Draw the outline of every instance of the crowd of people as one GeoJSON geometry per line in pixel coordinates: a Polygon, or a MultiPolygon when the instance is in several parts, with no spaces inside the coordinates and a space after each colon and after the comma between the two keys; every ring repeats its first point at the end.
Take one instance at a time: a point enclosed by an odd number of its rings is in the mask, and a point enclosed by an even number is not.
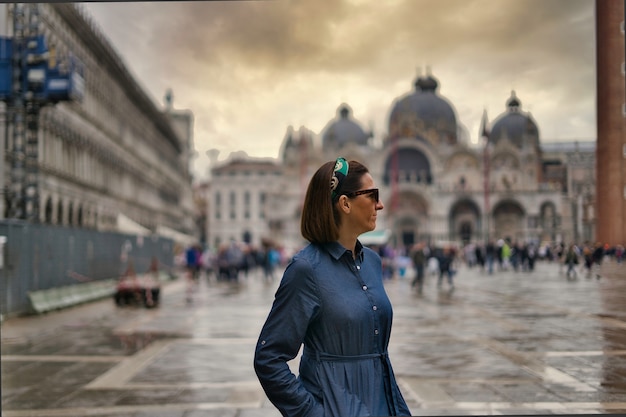
{"type": "Polygon", "coordinates": [[[576,279],[579,275],[589,278],[601,279],[600,266],[606,257],[614,259],[618,264],[626,260],[626,254],[622,245],[609,246],[605,244],[588,242],[565,245],[561,243],[539,245],[531,242],[527,243],[513,242],[509,239],[499,239],[486,242],[470,243],[461,246],[453,243],[431,244],[419,242],[407,248],[392,248],[389,244],[375,247],[383,261],[383,275],[386,280],[395,277],[403,278],[412,269],[411,287],[421,294],[423,290],[424,277],[428,275],[437,276],[437,287],[441,289],[445,281],[450,291],[454,290],[454,277],[461,265],[471,268],[480,268],[485,274],[490,275],[502,271],[533,272],[537,261],[558,263],[560,273],[566,275],[568,279],[576,279]]]}
{"type": "Polygon", "coordinates": [[[252,269],[261,269],[266,280],[270,281],[275,279],[275,270],[279,265],[284,264],[288,259],[285,249],[265,239],[259,247],[248,243],[232,240],[223,244],[216,249],[204,248],[199,244],[190,245],[178,256],[178,265],[185,267],[188,277],[193,281],[198,281],[202,275],[208,280],[214,279],[220,281],[237,282],[242,274],[246,277],[252,269]]]}
{"type": "MultiPolygon", "coordinates": [[[[423,290],[424,277],[428,275],[437,276],[437,287],[442,288],[446,284],[449,290],[454,290],[454,278],[460,265],[479,268],[488,275],[507,270],[526,272],[533,272],[537,261],[555,262],[560,264],[560,272],[570,279],[575,279],[579,276],[600,279],[600,266],[606,255],[620,263],[626,259],[623,245],[610,246],[599,243],[565,244],[561,243],[538,245],[534,243],[513,242],[509,239],[499,239],[481,243],[469,243],[463,246],[452,243],[434,244],[419,242],[407,248],[394,248],[390,245],[373,245],[372,249],[378,252],[383,264],[383,279],[390,279],[396,277],[403,278],[412,270],[411,287],[421,294],[423,290]]],[[[241,274],[247,277],[251,270],[258,269],[262,271],[265,280],[272,281],[276,278],[276,268],[289,262],[289,255],[286,250],[270,241],[265,240],[258,246],[234,240],[221,245],[216,249],[204,249],[198,244],[189,246],[181,256],[179,264],[184,266],[190,279],[196,283],[201,276],[218,281],[237,282],[241,274]]]]}
{"type": "Polygon", "coordinates": [[[560,244],[557,249],[557,258],[561,263],[560,271],[562,274],[564,268],[567,279],[572,280],[577,278],[579,274],[583,275],[587,278],[601,279],[600,267],[605,257],[613,258],[620,265],[626,258],[623,245],[611,246],[597,242],[594,245],[589,242],[585,242],[580,245],[572,243],[566,247],[560,244]]]}

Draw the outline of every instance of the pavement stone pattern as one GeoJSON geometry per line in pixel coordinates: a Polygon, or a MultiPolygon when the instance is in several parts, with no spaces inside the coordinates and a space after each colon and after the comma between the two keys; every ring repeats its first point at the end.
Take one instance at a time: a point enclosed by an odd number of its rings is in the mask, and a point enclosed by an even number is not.
{"type": "MultiPolygon", "coordinates": [[[[411,274],[386,281],[386,288],[394,306],[394,324],[389,354],[399,383],[414,416],[465,415],[626,414],[626,265],[607,260],[601,269],[602,277],[567,279],[557,264],[540,261],[533,272],[498,271],[489,276],[478,268],[459,267],[454,289],[436,287],[436,276],[426,276],[423,295],[410,288],[411,274]]],[[[191,303],[187,302],[187,281],[181,277],[162,288],[162,306],[152,309],[117,307],[108,299],[34,317],[9,318],[2,323],[1,346],[2,417],[100,416],[105,417],[280,417],[280,413],[267,401],[251,366],[256,339],[270,307],[279,281],[265,282],[260,271],[251,271],[247,277],[242,275],[237,285],[204,278],[193,288],[191,303]]],[[[290,364],[296,373],[298,357],[290,364]]]]}

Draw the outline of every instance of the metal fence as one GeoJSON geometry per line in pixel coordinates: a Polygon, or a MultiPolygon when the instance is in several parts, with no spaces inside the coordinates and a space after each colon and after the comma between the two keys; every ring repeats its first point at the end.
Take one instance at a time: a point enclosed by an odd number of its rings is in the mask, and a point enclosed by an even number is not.
{"type": "Polygon", "coordinates": [[[23,314],[31,311],[27,292],[120,277],[131,261],[136,272],[141,273],[147,271],[153,257],[158,260],[160,269],[172,270],[174,265],[174,243],[171,239],[160,237],[148,237],[84,229],[79,229],[11,220],[0,221],[0,246],[0,313],[4,316],[13,316],[23,314]]]}

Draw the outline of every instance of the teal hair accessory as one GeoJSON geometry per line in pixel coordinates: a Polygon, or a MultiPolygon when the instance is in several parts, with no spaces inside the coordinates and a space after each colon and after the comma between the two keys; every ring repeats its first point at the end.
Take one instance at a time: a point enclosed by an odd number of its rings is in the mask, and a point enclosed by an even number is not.
{"type": "Polygon", "coordinates": [[[339,197],[342,183],[346,176],[348,175],[349,165],[346,159],[342,157],[336,159],[332,177],[330,185],[331,190],[331,194],[333,201],[339,197]]]}

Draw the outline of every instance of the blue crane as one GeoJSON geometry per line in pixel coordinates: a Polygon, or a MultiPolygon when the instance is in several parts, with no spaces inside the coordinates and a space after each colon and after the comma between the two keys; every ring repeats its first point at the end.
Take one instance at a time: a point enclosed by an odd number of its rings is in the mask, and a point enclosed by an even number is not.
{"type": "Polygon", "coordinates": [[[64,101],[82,101],[85,86],[82,63],[74,56],[58,56],[56,48],[49,48],[45,36],[40,32],[39,3],[20,4],[15,2],[12,9],[13,19],[13,37],[0,36],[0,100],[6,102],[8,114],[7,120],[11,134],[11,169],[9,186],[6,190],[8,206],[7,217],[37,222],[39,218],[39,163],[38,146],[39,114],[42,107],[64,101]]]}

